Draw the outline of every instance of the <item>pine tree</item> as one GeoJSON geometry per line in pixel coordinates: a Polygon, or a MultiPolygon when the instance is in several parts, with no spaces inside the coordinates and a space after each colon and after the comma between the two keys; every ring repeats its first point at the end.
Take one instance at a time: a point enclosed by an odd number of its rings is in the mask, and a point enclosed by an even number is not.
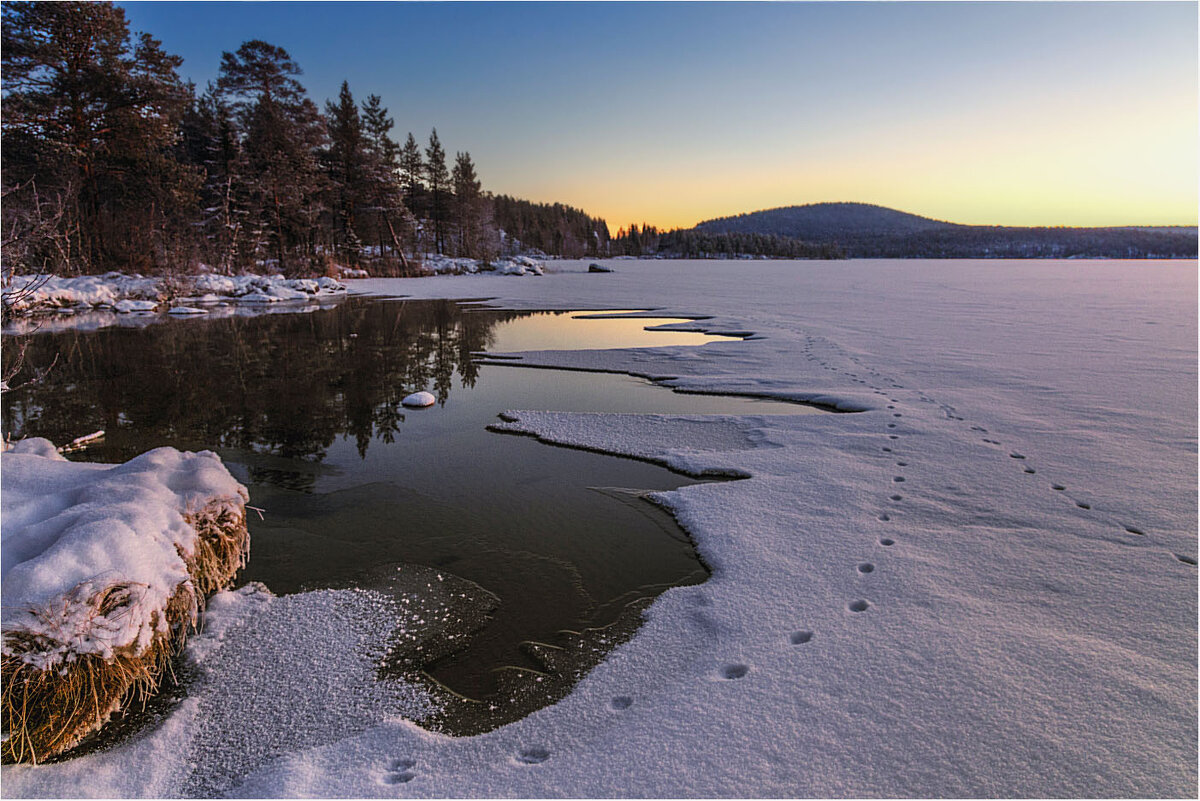
{"type": "Polygon", "coordinates": [[[460,255],[474,257],[478,255],[481,232],[482,202],[481,183],[478,178],[469,152],[457,152],[452,177],[454,196],[454,225],[457,235],[457,250],[460,255]]]}
{"type": "Polygon", "coordinates": [[[403,187],[405,203],[412,212],[419,215],[422,210],[421,200],[424,190],[424,183],[425,167],[420,148],[411,131],[399,155],[399,171],[403,187]]]}
{"type": "Polygon", "coordinates": [[[449,185],[450,176],[447,168],[445,152],[434,128],[432,131],[426,153],[425,173],[430,197],[430,217],[434,226],[435,244],[436,252],[440,254],[445,253],[445,244],[447,213],[446,193],[449,185]]]}
{"type": "Polygon", "coordinates": [[[254,231],[261,255],[273,254],[281,270],[294,272],[312,266],[317,252],[317,232],[322,207],[319,199],[323,184],[315,150],[325,143],[325,129],[317,109],[294,76],[302,72],[285,50],[257,39],[244,43],[236,53],[224,52],[217,87],[223,97],[230,100],[239,120],[246,159],[244,181],[249,203],[247,211],[248,226],[254,231]]]}
{"type": "Polygon", "coordinates": [[[200,248],[203,260],[224,273],[232,273],[239,260],[238,256],[244,232],[241,210],[246,207],[246,199],[239,194],[243,188],[241,177],[244,167],[244,159],[231,109],[218,94],[215,86],[210,84],[204,94],[194,100],[184,115],[181,125],[179,142],[180,160],[200,170],[204,177],[199,193],[200,218],[197,222],[203,237],[200,248]]]}
{"type": "Polygon", "coordinates": [[[390,132],[394,125],[394,120],[388,116],[388,109],[383,106],[379,95],[371,94],[362,105],[362,121],[364,134],[380,165],[393,172],[399,167],[399,146],[390,136],[390,132]]]}
{"type": "Polygon", "coordinates": [[[124,11],[110,3],[65,2],[59,3],[5,2],[0,53],[5,84],[0,117],[4,139],[5,229],[22,214],[21,204],[52,196],[61,210],[57,252],[40,254],[35,269],[48,265],[63,271],[162,266],[177,256],[181,237],[190,236],[181,215],[193,207],[192,196],[199,182],[197,173],[178,164],[172,147],[177,126],[190,94],[176,72],[182,60],[165,52],[158,41],[146,34],[131,38],[124,11]]]}
{"type": "Polygon", "coordinates": [[[326,104],[327,126],[330,144],[325,158],[330,181],[332,221],[334,230],[334,241],[351,264],[357,265],[361,254],[361,241],[357,233],[356,218],[358,209],[367,203],[369,172],[367,144],[357,106],[347,82],[343,81],[337,103],[330,101],[326,104]]]}
{"type": "MultiPolygon", "coordinates": [[[[402,237],[411,243],[415,233],[415,221],[404,204],[401,191],[400,148],[389,134],[395,123],[382,103],[380,96],[372,94],[362,105],[363,128],[369,150],[369,194],[373,209],[377,214],[375,234],[381,258],[389,244],[395,256],[399,258],[406,271],[408,266],[403,251],[402,237]]],[[[413,140],[419,162],[420,156],[419,150],[413,140]]]]}

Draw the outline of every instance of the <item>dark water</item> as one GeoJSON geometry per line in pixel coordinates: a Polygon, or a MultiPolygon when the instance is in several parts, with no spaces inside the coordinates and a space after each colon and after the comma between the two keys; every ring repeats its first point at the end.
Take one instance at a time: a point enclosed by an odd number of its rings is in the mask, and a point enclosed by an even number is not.
{"type": "MultiPolygon", "coordinates": [[[[642,331],[647,321],[572,319],[571,315],[467,309],[450,301],[351,301],[310,313],[171,322],[145,327],[33,336],[25,358],[33,365],[59,361],[44,384],[3,394],[4,429],[16,436],[45,436],[58,443],[98,429],[108,432],[103,443],[75,457],[114,463],[161,445],[217,451],[263,513],[250,516],[253,556],[239,581],[261,581],[278,594],[349,585],[385,588],[405,564],[425,565],[461,582],[474,616],[464,625],[462,650],[445,649],[432,661],[403,656],[451,690],[475,701],[513,695],[511,677],[551,671],[546,646],[592,654],[564,669],[573,675],[636,625],[637,612],[667,587],[703,581],[707,574],[686,535],[667,514],[640,497],[645,491],[673,489],[695,481],[647,463],[543,445],[532,439],[487,431],[504,409],[687,413],[801,413],[806,407],[746,399],[678,394],[630,377],[474,364],[471,353],[520,347],[564,347],[678,344],[678,335],[642,331]],[[401,397],[424,388],[439,397],[437,406],[416,410],[402,408],[401,397]]],[[[691,333],[697,343],[714,339],[691,333]]]]}

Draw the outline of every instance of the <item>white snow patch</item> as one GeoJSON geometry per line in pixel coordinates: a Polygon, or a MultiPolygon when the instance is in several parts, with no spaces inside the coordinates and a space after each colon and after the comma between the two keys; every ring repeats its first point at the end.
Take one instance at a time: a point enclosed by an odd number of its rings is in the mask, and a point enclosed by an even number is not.
{"type": "MultiPolygon", "coordinates": [[[[22,659],[44,669],[81,653],[109,658],[115,649],[131,647],[138,653],[168,624],[160,612],[180,584],[191,581],[183,557],[194,554],[199,538],[183,516],[215,502],[244,503],[248,496],[212,452],[182,453],[169,447],[152,450],[120,465],[68,462],[44,438],[18,442],[3,454],[1,509],[3,520],[0,624],[5,634],[21,632],[43,638],[45,649],[21,653],[22,659]],[[107,616],[100,615],[85,601],[94,594],[115,584],[129,585],[132,601],[107,616]]],[[[13,653],[6,637],[3,653],[13,653]]]]}
{"type": "Polygon", "coordinates": [[[408,395],[403,398],[401,404],[407,407],[414,407],[418,408],[431,406],[436,402],[436,398],[433,394],[426,391],[419,391],[408,395]]]}
{"type": "Polygon", "coordinates": [[[489,262],[463,257],[452,257],[435,254],[425,254],[422,258],[423,269],[430,274],[465,274],[490,273],[513,276],[544,275],[544,264],[527,256],[515,256],[496,259],[489,262]]]}
{"type": "Polygon", "coordinates": [[[158,303],[152,300],[134,300],[125,298],[116,302],[113,307],[118,313],[131,313],[152,312],[156,310],[158,303]]]}

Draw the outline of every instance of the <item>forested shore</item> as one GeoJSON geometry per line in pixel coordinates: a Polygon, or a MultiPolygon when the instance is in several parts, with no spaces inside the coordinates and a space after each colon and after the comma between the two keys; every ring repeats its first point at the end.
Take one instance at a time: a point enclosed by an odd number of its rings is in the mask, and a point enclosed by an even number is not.
{"type": "Polygon", "coordinates": [[[609,235],[605,222],[562,204],[535,203],[485,192],[469,151],[447,155],[434,128],[423,146],[411,132],[401,145],[393,138],[394,120],[379,94],[357,98],[348,83],[321,110],[300,81],[301,69],[284,48],[255,39],[221,55],[219,78],[202,90],[180,78],[181,58],[167,52],[149,33],[132,34],[122,9],[111,4],[13,2],[3,8],[3,254],[6,275],[41,272],[65,275],[114,271],[146,273],[271,271],[290,276],[332,274],[338,268],[365,268],[377,276],[418,273],[422,253],[487,260],[533,248],[573,257],[608,254],[609,235]]]}

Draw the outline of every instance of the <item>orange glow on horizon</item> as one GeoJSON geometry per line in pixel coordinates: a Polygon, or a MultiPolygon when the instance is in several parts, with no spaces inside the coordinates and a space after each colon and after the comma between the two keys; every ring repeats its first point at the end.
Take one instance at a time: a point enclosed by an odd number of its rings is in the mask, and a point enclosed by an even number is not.
{"type": "Polygon", "coordinates": [[[783,128],[771,131],[771,147],[752,152],[730,150],[719,159],[681,137],[652,155],[637,158],[615,151],[582,164],[576,158],[563,163],[558,180],[543,179],[523,188],[508,186],[508,193],[549,202],[564,202],[606,220],[612,234],[632,223],[653,225],[662,230],[690,227],[704,220],[785,206],[825,202],[870,203],[949,222],[981,225],[1094,227],[1136,225],[1197,225],[1197,98],[1147,90],[1136,105],[1116,116],[1098,102],[1061,106],[1072,99],[1051,94],[1015,107],[981,107],[935,117],[900,119],[878,128],[862,127],[820,140],[797,141],[783,128]]]}

